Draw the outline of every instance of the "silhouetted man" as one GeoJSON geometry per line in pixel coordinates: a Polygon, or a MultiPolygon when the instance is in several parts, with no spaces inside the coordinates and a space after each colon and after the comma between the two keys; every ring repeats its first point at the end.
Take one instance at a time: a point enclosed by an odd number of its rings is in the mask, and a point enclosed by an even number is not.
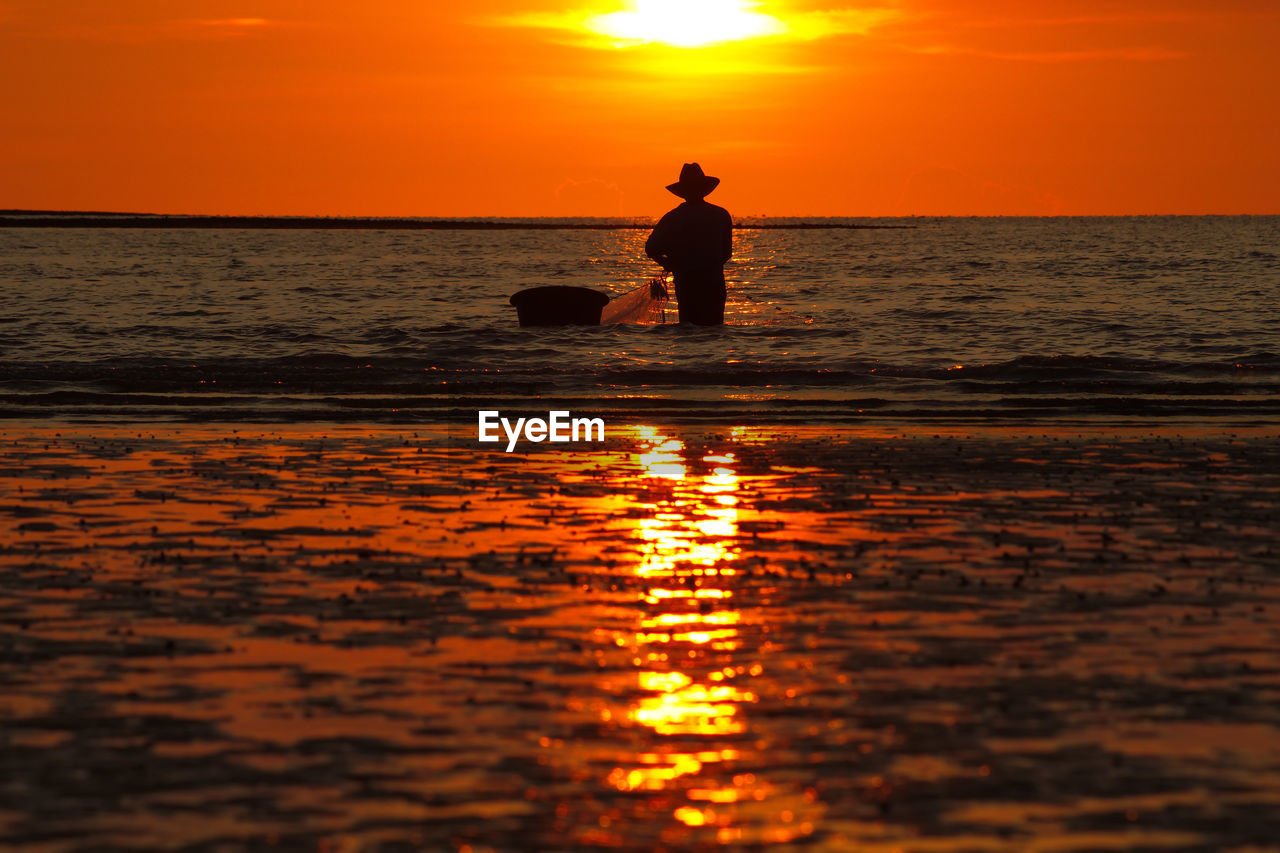
{"type": "Polygon", "coordinates": [[[648,239],[645,248],[646,254],[673,273],[680,321],[703,325],[723,325],[726,289],[723,269],[732,252],[732,220],[727,210],[704,201],[704,197],[718,186],[719,179],[705,175],[698,163],[683,164],[678,182],[667,186],[668,190],[684,199],[683,203],[663,216],[648,239]]]}

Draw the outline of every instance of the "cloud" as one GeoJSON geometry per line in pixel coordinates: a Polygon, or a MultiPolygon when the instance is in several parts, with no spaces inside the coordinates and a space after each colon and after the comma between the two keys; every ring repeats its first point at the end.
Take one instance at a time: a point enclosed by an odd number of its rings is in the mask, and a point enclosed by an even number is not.
{"type": "Polygon", "coordinates": [[[956,19],[956,25],[975,28],[1048,28],[1082,26],[1095,27],[1100,25],[1145,26],[1160,24],[1182,24],[1200,22],[1220,22],[1233,19],[1272,19],[1280,17],[1280,9],[1235,10],[1219,8],[1197,12],[1187,10],[1177,11],[1144,11],[1067,15],[1052,17],[1012,16],[966,19],[956,19]]]}
{"type": "Polygon", "coordinates": [[[788,32],[792,37],[807,40],[845,35],[866,35],[875,29],[899,20],[904,16],[898,10],[886,8],[871,9],[845,9],[823,10],[797,14],[788,19],[788,32]]]}
{"type": "Polygon", "coordinates": [[[239,18],[215,19],[194,20],[187,23],[203,27],[227,30],[248,29],[255,29],[273,25],[277,23],[267,19],[252,17],[243,17],[239,18]]]}
{"type": "Polygon", "coordinates": [[[1126,61],[1147,62],[1177,60],[1187,58],[1191,54],[1158,46],[1133,47],[1109,49],[1097,49],[1046,51],[999,51],[943,45],[908,48],[910,52],[927,55],[961,55],[1008,61],[1042,63],[1058,63],[1112,61],[1126,61]]]}
{"type": "Polygon", "coordinates": [[[1192,20],[1197,17],[1184,12],[1161,12],[1157,13],[1124,13],[1079,15],[1041,18],[1031,17],[999,17],[958,21],[961,25],[979,28],[1045,28],[1079,26],[1094,26],[1108,24],[1130,24],[1145,25],[1163,23],[1180,23],[1192,20]]]}
{"type": "Polygon", "coordinates": [[[600,211],[607,211],[607,215],[622,215],[624,192],[617,184],[597,178],[578,179],[570,178],[559,184],[554,190],[552,202],[555,215],[567,216],[600,215],[600,211]]]}
{"type": "Polygon", "coordinates": [[[240,37],[265,31],[282,26],[283,22],[257,17],[237,17],[218,19],[184,19],[165,22],[160,25],[160,35],[174,38],[227,38],[240,37]]]}
{"type": "Polygon", "coordinates": [[[103,24],[92,26],[80,24],[66,24],[27,33],[34,36],[111,43],[140,43],[160,41],[225,39],[263,33],[271,29],[288,26],[285,22],[257,17],[239,17],[219,19],[169,19],[103,24]]]}

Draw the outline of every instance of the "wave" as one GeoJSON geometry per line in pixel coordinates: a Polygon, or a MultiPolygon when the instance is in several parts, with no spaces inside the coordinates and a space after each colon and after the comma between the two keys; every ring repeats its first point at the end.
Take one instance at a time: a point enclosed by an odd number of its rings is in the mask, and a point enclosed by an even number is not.
{"type": "Polygon", "coordinates": [[[893,364],[871,358],[808,366],[736,361],[701,365],[644,363],[595,365],[556,362],[550,349],[525,353],[522,361],[499,368],[438,363],[425,353],[368,358],[321,351],[274,358],[220,358],[189,362],[142,357],[81,361],[11,362],[0,366],[0,407],[9,418],[130,415],[226,419],[233,413],[245,419],[346,418],[354,411],[375,419],[472,419],[477,408],[517,408],[575,405],[589,411],[707,410],[708,416],[736,417],[761,409],[783,418],[874,412],[895,417],[994,417],[1097,415],[1240,417],[1249,419],[1280,414],[1280,357],[1261,351],[1230,360],[1182,361],[1091,355],[1021,355],[993,363],[959,366],[893,364]]]}

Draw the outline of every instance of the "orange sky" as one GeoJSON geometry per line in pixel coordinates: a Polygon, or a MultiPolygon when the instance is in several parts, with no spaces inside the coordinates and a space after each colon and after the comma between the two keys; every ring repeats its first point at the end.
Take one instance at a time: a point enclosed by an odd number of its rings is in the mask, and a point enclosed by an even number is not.
{"type": "MultiPolygon", "coordinates": [[[[626,10],[636,0],[110,0],[0,0],[0,207],[236,214],[400,215],[653,215],[675,201],[663,188],[690,159],[724,180],[713,199],[738,215],[1280,213],[1280,4],[1272,0],[881,0],[782,0],[754,4],[782,33],[696,48],[615,40],[584,28],[591,15],[626,10]]],[[[708,8],[713,19],[737,0],[681,0],[677,8],[708,8]]]]}

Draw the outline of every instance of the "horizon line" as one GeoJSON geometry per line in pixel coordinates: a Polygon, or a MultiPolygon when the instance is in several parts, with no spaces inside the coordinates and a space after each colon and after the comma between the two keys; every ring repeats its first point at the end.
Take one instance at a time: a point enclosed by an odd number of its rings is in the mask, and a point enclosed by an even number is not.
{"type": "MultiPolygon", "coordinates": [[[[92,210],[67,210],[0,208],[0,227],[150,227],[223,228],[246,227],[289,229],[322,228],[393,228],[416,230],[524,228],[621,230],[644,227],[657,220],[654,215],[557,215],[517,216],[496,214],[480,215],[405,215],[391,216],[335,214],[203,214],[92,210]]],[[[881,225],[833,220],[1037,219],[1104,218],[1210,218],[1274,217],[1275,213],[1138,213],[1130,214],[1016,214],[790,215],[746,214],[733,217],[737,228],[824,228],[839,229],[912,227],[901,225],[881,225]]]]}

